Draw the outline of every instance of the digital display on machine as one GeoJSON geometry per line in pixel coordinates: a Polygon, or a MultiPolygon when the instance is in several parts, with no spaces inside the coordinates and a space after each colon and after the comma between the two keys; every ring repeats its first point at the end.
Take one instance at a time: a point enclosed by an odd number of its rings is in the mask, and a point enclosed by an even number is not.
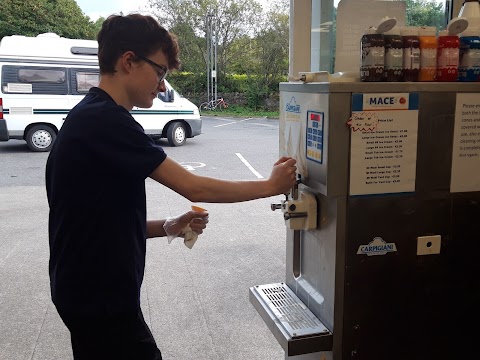
{"type": "Polygon", "coordinates": [[[306,155],[307,159],[323,164],[323,145],[324,133],[323,129],[324,119],[324,113],[310,110],[307,113],[307,118],[306,155]]]}

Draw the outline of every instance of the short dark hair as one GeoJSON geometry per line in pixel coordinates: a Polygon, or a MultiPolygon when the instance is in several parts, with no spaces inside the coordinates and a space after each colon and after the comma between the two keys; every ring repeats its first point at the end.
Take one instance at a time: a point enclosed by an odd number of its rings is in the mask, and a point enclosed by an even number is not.
{"type": "Polygon", "coordinates": [[[97,36],[98,46],[98,55],[100,70],[101,73],[115,73],[115,63],[121,55],[128,51],[133,51],[136,55],[147,57],[157,51],[162,49],[168,60],[168,66],[169,70],[179,69],[180,63],[178,56],[179,50],[177,40],[174,34],[169,32],[156,21],[153,17],[139,14],[130,14],[125,16],[117,15],[111,15],[103,22],[102,27],[97,36]]]}

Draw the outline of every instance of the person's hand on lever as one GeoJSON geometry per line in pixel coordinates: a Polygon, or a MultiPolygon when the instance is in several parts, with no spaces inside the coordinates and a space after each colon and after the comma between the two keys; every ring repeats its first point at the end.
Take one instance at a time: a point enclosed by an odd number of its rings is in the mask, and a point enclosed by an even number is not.
{"type": "Polygon", "coordinates": [[[281,157],[274,165],[269,180],[276,191],[277,195],[280,194],[288,193],[292,187],[294,187],[296,180],[296,160],[290,157],[281,157]]]}

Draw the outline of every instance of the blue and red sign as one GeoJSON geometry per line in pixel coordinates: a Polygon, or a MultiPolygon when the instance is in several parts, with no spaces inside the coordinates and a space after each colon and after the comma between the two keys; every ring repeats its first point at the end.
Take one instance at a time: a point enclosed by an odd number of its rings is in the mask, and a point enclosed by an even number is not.
{"type": "Polygon", "coordinates": [[[324,113],[311,110],[307,111],[307,122],[306,155],[307,159],[323,164],[323,143],[324,135],[323,131],[324,119],[324,113]]]}

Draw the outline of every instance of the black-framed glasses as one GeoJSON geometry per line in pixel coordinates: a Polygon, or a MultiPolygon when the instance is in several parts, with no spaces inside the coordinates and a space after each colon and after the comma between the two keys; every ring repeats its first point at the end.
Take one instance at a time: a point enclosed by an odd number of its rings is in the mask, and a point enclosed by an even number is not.
{"type": "Polygon", "coordinates": [[[168,72],[168,69],[164,66],[160,65],[149,59],[145,57],[138,55],[136,55],[137,57],[151,65],[156,71],[158,75],[159,80],[157,81],[160,83],[164,80],[168,72]]]}

